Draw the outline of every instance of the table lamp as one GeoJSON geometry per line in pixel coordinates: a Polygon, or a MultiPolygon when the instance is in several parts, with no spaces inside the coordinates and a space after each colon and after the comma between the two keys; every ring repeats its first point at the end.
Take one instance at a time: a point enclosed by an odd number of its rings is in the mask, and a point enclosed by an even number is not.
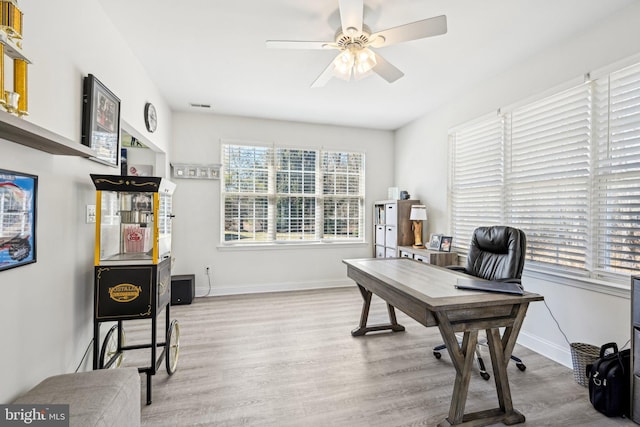
{"type": "Polygon", "coordinates": [[[413,248],[424,248],[424,245],[422,241],[422,229],[423,225],[422,221],[427,220],[427,213],[425,205],[412,205],[411,207],[410,218],[413,222],[414,240],[413,248]]]}

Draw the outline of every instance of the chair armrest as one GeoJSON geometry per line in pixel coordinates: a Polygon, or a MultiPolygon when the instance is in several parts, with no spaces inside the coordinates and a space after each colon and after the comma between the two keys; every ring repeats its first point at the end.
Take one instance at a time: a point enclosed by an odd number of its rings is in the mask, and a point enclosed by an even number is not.
{"type": "Polygon", "coordinates": [[[466,270],[464,266],[454,265],[450,265],[445,267],[448,269],[450,269],[455,271],[466,272],[466,270]]]}

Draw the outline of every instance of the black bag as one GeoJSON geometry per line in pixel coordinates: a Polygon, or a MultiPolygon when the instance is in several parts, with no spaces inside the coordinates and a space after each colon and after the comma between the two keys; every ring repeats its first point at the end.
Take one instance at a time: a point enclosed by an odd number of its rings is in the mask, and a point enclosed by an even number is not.
{"type": "Polygon", "coordinates": [[[619,352],[616,343],[607,343],[600,348],[600,357],[592,364],[587,365],[586,370],[587,377],[589,378],[589,398],[594,408],[609,417],[620,416],[629,416],[630,410],[630,349],[619,352]],[[613,352],[605,354],[611,348],[613,352]]]}

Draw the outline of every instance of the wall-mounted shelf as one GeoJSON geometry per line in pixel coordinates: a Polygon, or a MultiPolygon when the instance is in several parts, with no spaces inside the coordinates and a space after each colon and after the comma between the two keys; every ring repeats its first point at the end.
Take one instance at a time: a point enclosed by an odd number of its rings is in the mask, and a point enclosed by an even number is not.
{"type": "Polygon", "coordinates": [[[95,157],[95,152],[91,149],[78,142],[75,142],[41,127],[6,112],[0,110],[0,138],[52,154],[57,155],[77,156],[86,158],[95,157]]]}
{"type": "Polygon", "coordinates": [[[171,175],[175,178],[198,179],[212,179],[216,180],[220,178],[220,172],[221,164],[179,164],[171,163],[173,174],[171,175]]]}

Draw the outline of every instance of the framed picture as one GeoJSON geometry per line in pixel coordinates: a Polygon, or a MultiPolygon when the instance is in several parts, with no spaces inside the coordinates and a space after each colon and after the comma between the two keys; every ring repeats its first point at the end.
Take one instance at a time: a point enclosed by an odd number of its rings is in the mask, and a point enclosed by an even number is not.
{"type": "Polygon", "coordinates": [[[82,143],[95,151],[97,155],[93,159],[117,168],[120,156],[120,100],[93,75],[89,74],[84,80],[82,135],[82,143]]]}
{"type": "Polygon", "coordinates": [[[442,235],[440,234],[433,234],[433,232],[430,236],[429,244],[428,245],[428,249],[435,250],[440,250],[440,247],[442,235]]]}
{"type": "Polygon", "coordinates": [[[36,262],[36,213],[38,176],[0,169],[0,271],[36,262]]]}
{"type": "Polygon", "coordinates": [[[450,236],[442,236],[441,239],[440,244],[439,251],[450,252],[451,250],[452,237],[450,236]]]}

